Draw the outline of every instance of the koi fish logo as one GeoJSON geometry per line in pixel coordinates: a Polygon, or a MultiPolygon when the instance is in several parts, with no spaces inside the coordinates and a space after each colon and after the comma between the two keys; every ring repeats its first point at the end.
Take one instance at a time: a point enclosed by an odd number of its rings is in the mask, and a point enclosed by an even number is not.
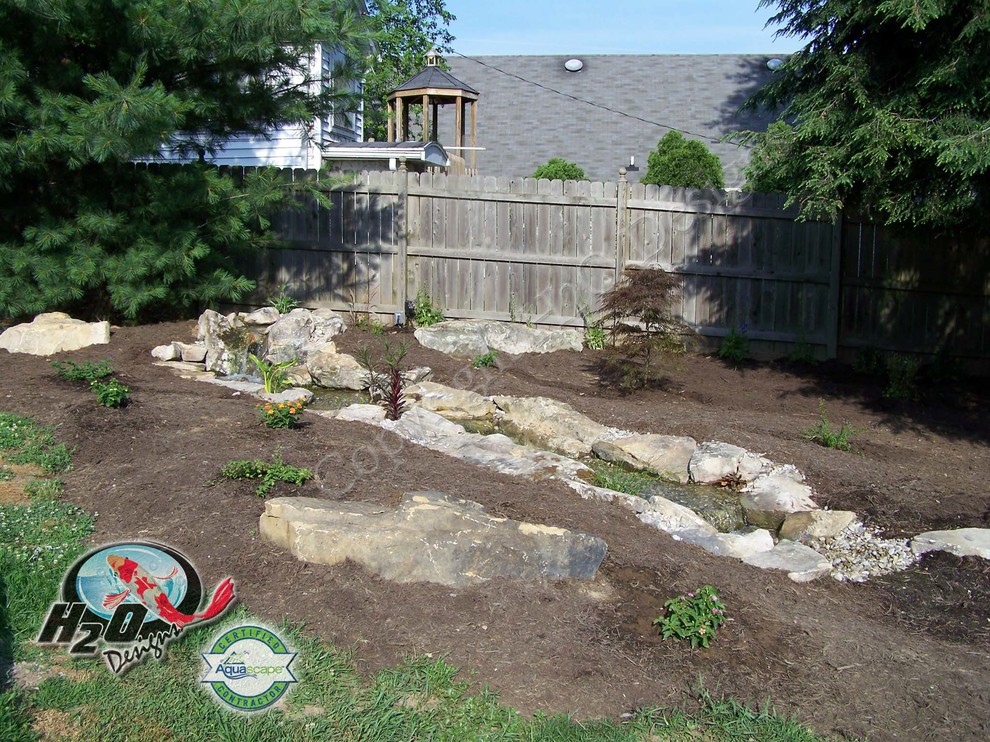
{"type": "Polygon", "coordinates": [[[201,606],[205,593],[197,571],[182,553],[165,545],[148,542],[124,542],[100,547],[79,558],[66,573],[62,581],[61,601],[53,604],[37,638],[38,644],[65,645],[70,655],[90,657],[101,654],[112,672],[119,675],[149,655],[161,660],[169,642],[183,633],[187,627],[219,617],[235,599],[234,582],[228,577],[217,586],[205,607],[201,606]]]}
{"type": "Polygon", "coordinates": [[[160,587],[158,582],[165,582],[172,579],[179,571],[175,566],[166,577],[153,577],[135,561],[124,556],[112,553],[107,556],[106,560],[115,577],[128,586],[123,592],[106,595],[102,603],[105,608],[115,609],[132,593],[152,613],[168,623],[182,628],[191,623],[208,620],[222,613],[234,598],[233,581],[228,577],[217,587],[206,611],[198,614],[185,614],[178,611],[160,587]]]}

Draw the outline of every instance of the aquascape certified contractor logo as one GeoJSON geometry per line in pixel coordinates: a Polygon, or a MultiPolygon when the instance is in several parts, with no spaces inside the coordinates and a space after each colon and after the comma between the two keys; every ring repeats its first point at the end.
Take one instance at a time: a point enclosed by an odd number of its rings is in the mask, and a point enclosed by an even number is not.
{"type": "Polygon", "coordinates": [[[277,634],[265,627],[253,625],[242,625],[225,631],[214,641],[210,650],[202,655],[207,665],[207,671],[201,682],[210,686],[218,698],[229,707],[242,712],[259,711],[269,707],[285,694],[291,683],[297,682],[289,667],[296,655],[277,634]]]}
{"type": "Polygon", "coordinates": [[[204,610],[200,608],[204,595],[200,578],[188,559],[180,552],[167,546],[150,542],[124,542],[100,547],[79,558],[64,575],[60,602],[53,603],[37,640],[41,644],[66,646],[71,656],[92,657],[101,654],[114,674],[123,673],[149,655],[161,660],[168,642],[181,635],[188,627],[211,620],[221,615],[234,600],[234,584],[228,577],[218,585],[204,610]]]}

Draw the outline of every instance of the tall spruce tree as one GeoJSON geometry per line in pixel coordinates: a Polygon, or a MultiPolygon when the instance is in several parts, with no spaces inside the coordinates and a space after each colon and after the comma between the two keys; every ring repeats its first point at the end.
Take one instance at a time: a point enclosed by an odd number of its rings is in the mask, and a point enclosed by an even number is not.
{"type": "Polygon", "coordinates": [[[760,5],[778,8],[772,21],[782,27],[779,33],[807,41],[806,46],[786,60],[752,103],[780,107],[780,121],[755,138],[756,147],[747,174],[750,189],[785,192],[807,218],[829,218],[846,208],[889,224],[941,226],[978,225],[984,232],[990,188],[990,0],[886,0],[882,2],[848,2],[844,0],[763,0],[760,5]]]}
{"type": "MultiPolygon", "coordinates": [[[[143,167],[132,161],[155,154],[166,142],[185,152],[210,149],[237,132],[261,134],[281,124],[306,123],[347,103],[341,84],[332,89],[312,79],[308,56],[317,42],[334,45],[360,61],[366,54],[366,25],[357,2],[345,0],[0,0],[0,316],[15,317],[53,309],[131,318],[150,317],[208,302],[237,299],[254,286],[236,268],[236,255],[266,243],[269,211],[287,197],[287,186],[273,171],[259,170],[239,180],[204,164],[143,167]]],[[[335,73],[342,82],[349,71],[341,67],[335,73]]]]}

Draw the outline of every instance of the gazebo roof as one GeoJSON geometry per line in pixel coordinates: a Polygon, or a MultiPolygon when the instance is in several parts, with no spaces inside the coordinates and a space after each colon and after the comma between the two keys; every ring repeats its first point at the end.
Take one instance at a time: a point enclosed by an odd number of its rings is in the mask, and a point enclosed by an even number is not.
{"type": "Polygon", "coordinates": [[[405,92],[431,89],[429,90],[458,91],[475,96],[479,95],[478,91],[437,66],[428,66],[398,86],[389,97],[405,92]]]}

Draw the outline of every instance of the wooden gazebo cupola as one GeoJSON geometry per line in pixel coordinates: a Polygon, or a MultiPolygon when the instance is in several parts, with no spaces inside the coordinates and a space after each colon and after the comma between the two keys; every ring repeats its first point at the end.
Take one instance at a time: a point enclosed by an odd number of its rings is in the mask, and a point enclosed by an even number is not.
{"type": "Polygon", "coordinates": [[[389,109],[388,138],[390,142],[409,140],[409,110],[412,105],[422,105],[422,141],[438,141],[438,113],[441,106],[455,104],[454,144],[449,148],[459,155],[465,147],[465,109],[470,106],[470,146],[472,150],[472,168],[475,154],[478,92],[439,67],[441,57],[434,49],[426,54],[427,67],[397,87],[388,97],[389,109]]]}

